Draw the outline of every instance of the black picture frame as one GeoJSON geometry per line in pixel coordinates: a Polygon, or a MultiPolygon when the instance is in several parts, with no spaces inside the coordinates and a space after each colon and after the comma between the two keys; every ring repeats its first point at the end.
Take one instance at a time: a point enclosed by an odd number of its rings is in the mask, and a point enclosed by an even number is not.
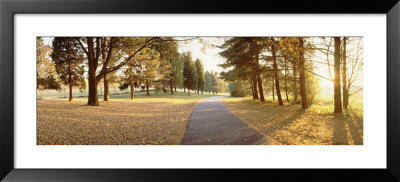
{"type": "Polygon", "coordinates": [[[400,181],[400,141],[399,106],[400,100],[399,96],[400,40],[399,31],[400,3],[396,0],[379,1],[375,0],[339,0],[331,1],[309,0],[300,1],[288,0],[249,0],[245,1],[235,0],[222,0],[218,1],[208,0],[187,1],[181,0],[171,0],[167,1],[157,0],[61,0],[0,0],[0,105],[0,179],[7,181],[217,181],[238,180],[245,181],[258,180],[281,181],[400,181]],[[98,13],[114,13],[118,14],[125,13],[315,13],[317,17],[319,13],[379,13],[387,15],[387,160],[387,169],[381,169],[14,169],[14,162],[14,37],[14,14],[42,14],[55,13],[79,14],[98,13]]]}

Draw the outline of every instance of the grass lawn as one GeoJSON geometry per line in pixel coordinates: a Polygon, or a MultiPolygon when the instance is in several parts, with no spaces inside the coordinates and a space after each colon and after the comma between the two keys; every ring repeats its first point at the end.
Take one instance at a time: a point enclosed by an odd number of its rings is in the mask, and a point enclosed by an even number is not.
{"type": "Polygon", "coordinates": [[[159,92],[157,95],[145,96],[145,93],[139,93],[134,100],[129,100],[130,94],[110,95],[110,101],[105,102],[99,97],[100,106],[87,106],[87,97],[74,98],[73,102],[68,102],[68,98],[44,98],[37,100],[37,145],[111,145],[166,144],[175,145],[179,144],[183,136],[190,115],[196,104],[203,99],[213,95],[198,95],[192,92],[190,97],[187,93],[164,94],[159,92]]]}
{"type": "Polygon", "coordinates": [[[265,144],[288,145],[363,145],[363,104],[358,103],[356,108],[353,104],[342,114],[333,114],[333,104],[325,105],[314,105],[305,111],[301,110],[301,106],[287,103],[283,106],[279,106],[275,101],[267,101],[264,103],[254,101],[250,98],[241,98],[225,97],[223,100],[225,105],[238,117],[262,134],[267,140],[265,144]]]}

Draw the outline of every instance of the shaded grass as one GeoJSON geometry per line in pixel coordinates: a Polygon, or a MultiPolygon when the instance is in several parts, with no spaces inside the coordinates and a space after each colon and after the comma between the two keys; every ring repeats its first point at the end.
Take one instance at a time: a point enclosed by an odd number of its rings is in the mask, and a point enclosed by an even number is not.
{"type": "Polygon", "coordinates": [[[268,141],[264,144],[305,145],[363,145],[363,111],[362,104],[351,105],[348,110],[345,110],[343,114],[333,114],[333,106],[329,105],[313,105],[307,110],[301,110],[301,105],[293,105],[286,102],[284,106],[280,106],[274,101],[269,100],[264,103],[254,101],[250,98],[238,98],[226,97],[223,99],[226,106],[236,115],[245,122],[260,132],[268,141]]]}
{"type": "Polygon", "coordinates": [[[110,101],[106,102],[99,98],[100,106],[86,106],[87,97],[75,98],[71,103],[65,98],[48,98],[37,101],[37,145],[140,145],[144,144],[157,145],[178,145],[183,137],[184,131],[190,115],[196,104],[209,95],[196,95],[188,96],[178,93],[173,95],[167,94],[161,94],[149,96],[143,96],[139,95],[133,100],[128,99],[130,94],[118,95],[119,97],[111,97],[110,101]]]}

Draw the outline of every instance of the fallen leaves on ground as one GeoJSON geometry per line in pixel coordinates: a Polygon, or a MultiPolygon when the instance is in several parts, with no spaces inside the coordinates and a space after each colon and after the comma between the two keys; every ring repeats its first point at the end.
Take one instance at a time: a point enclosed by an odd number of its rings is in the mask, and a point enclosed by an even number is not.
{"type": "Polygon", "coordinates": [[[284,106],[280,106],[275,102],[270,102],[262,103],[253,101],[249,98],[229,98],[224,98],[224,103],[235,115],[262,134],[267,139],[265,144],[282,145],[363,145],[363,129],[362,106],[355,108],[346,110],[343,114],[332,114],[333,107],[329,106],[325,107],[316,105],[305,111],[302,110],[300,105],[285,104],[284,106]]]}
{"type": "Polygon", "coordinates": [[[45,99],[37,101],[37,145],[140,145],[144,144],[157,145],[174,145],[179,144],[183,136],[190,115],[195,106],[202,98],[196,98],[188,99],[182,96],[178,96],[169,98],[144,97],[132,100],[126,99],[113,100],[106,102],[100,100],[100,106],[88,106],[85,99],[76,99],[70,103],[64,99],[45,99]],[[150,103],[147,99],[151,99],[150,103]]]}

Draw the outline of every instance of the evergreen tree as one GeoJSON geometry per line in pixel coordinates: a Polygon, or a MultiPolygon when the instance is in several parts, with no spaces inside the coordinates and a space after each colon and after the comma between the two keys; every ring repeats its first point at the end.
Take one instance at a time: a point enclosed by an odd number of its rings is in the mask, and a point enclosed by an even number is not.
{"type": "Polygon", "coordinates": [[[183,75],[184,81],[184,87],[188,89],[188,95],[190,95],[190,89],[194,89],[197,80],[196,79],[197,76],[194,74],[196,74],[194,65],[192,60],[191,55],[192,54],[188,53],[183,55],[184,63],[183,75]]]}
{"type": "Polygon", "coordinates": [[[197,76],[197,92],[199,95],[200,91],[203,93],[205,81],[204,73],[204,69],[202,63],[200,59],[197,59],[195,63],[196,70],[197,76]]]}
{"type": "Polygon", "coordinates": [[[77,86],[81,89],[86,87],[85,81],[83,76],[84,72],[84,62],[83,53],[80,51],[78,43],[74,38],[55,37],[52,43],[53,47],[53,51],[51,55],[52,59],[56,66],[56,70],[62,83],[69,86],[69,101],[72,101],[72,87],[77,86]]]}

